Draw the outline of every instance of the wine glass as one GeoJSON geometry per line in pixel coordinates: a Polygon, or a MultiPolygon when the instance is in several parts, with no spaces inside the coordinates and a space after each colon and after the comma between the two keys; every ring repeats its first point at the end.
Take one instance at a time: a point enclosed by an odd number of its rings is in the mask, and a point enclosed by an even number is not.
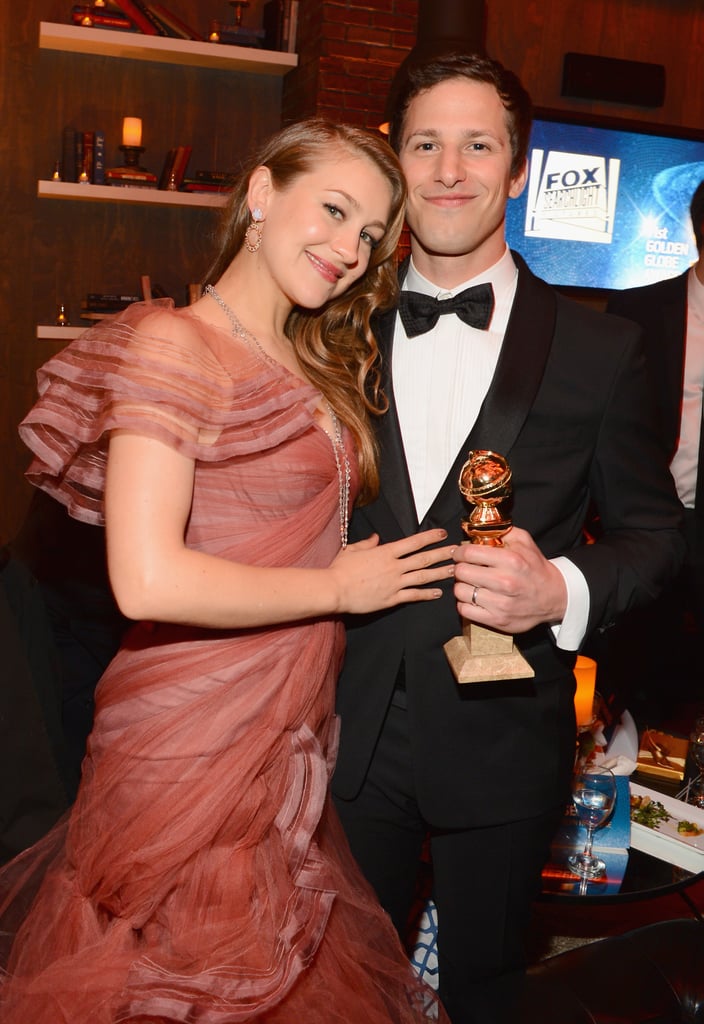
{"type": "Polygon", "coordinates": [[[596,828],[604,824],[612,812],[616,799],[616,778],[610,769],[595,766],[579,769],[573,777],[572,798],[580,822],[586,826],[587,834],[584,850],[567,858],[571,871],[584,879],[594,879],[604,874],[606,870],[605,862],[592,854],[593,834],[596,828]]]}
{"type": "Polygon", "coordinates": [[[699,772],[699,776],[690,783],[689,802],[704,809],[704,780],[702,776],[704,772],[704,717],[698,717],[690,736],[689,752],[692,760],[699,772]]]}

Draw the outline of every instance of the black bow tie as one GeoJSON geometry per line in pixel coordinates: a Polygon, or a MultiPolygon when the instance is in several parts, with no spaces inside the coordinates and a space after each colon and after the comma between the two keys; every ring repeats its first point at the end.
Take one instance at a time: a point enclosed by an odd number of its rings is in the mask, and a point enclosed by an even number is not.
{"type": "Polygon", "coordinates": [[[490,321],[494,305],[494,295],[490,282],[466,288],[456,296],[446,299],[439,299],[417,292],[404,290],[400,293],[399,312],[407,337],[413,337],[427,332],[435,326],[440,315],[446,313],[455,313],[464,323],[479,329],[486,329],[490,321]]]}

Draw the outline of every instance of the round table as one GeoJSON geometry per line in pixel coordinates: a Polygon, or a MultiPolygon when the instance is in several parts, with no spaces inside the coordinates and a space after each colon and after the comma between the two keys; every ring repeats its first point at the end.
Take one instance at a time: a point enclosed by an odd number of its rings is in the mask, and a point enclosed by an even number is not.
{"type": "MultiPolygon", "coordinates": [[[[644,850],[631,847],[621,852],[599,851],[608,866],[606,878],[585,882],[569,872],[564,849],[553,849],[553,858],[544,871],[541,901],[598,904],[644,900],[679,892],[698,918],[700,912],[693,907],[685,892],[688,887],[704,878],[704,857],[701,870],[697,870],[690,864],[686,869],[644,850]]],[[[628,711],[624,711],[606,752],[609,757],[622,756],[634,763],[638,755],[638,732],[635,722],[628,711]]],[[[630,781],[674,799],[682,786],[681,782],[635,772],[630,781]]]]}
{"type": "MultiPolygon", "coordinates": [[[[617,902],[630,902],[655,898],[675,892],[679,893],[696,916],[700,916],[699,912],[686,895],[685,888],[704,879],[704,872],[692,872],[632,847],[627,853],[622,877],[618,880],[615,876],[616,872],[604,881],[598,880],[585,882],[575,876],[561,875],[559,879],[544,876],[545,886],[540,897],[541,901],[595,904],[611,904],[617,902]]],[[[608,854],[603,857],[609,862],[608,854]]]]}

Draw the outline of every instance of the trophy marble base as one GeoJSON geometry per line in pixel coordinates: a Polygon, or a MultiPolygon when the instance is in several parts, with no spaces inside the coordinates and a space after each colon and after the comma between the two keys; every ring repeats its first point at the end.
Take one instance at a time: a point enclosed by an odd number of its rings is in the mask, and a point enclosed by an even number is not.
{"type": "Polygon", "coordinates": [[[534,678],[534,671],[515,645],[513,637],[469,622],[465,622],[462,636],[455,636],[443,646],[457,683],[486,682],[504,679],[534,678]]]}

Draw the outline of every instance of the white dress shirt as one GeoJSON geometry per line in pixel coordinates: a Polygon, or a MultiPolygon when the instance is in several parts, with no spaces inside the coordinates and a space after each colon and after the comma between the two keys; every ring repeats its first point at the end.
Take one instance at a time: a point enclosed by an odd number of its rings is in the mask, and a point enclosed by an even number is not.
{"type": "MultiPolygon", "coordinates": [[[[441,315],[435,327],[424,334],[409,339],[397,315],[392,356],[393,390],[418,520],[422,520],[429,509],[476,420],[494,374],[516,291],[518,272],[507,246],[502,258],[485,272],[449,291],[439,289],[419,273],[411,260],[403,288],[443,299],[457,294],[468,287],[487,282],[494,288],[495,305],[489,328],[482,330],[466,325],[453,313],[441,315]]],[[[564,577],[568,592],[568,606],[562,622],[554,627],[558,646],[571,650],[578,648],[585,634],[589,608],[589,589],[581,571],[565,557],[551,560],[564,577]]]]}
{"type": "Polygon", "coordinates": [[[694,266],[689,271],[687,286],[687,315],[680,433],[676,451],[671,463],[671,469],[679,497],[686,508],[694,508],[702,421],[702,394],[704,383],[704,286],[698,278],[694,266]]]}

